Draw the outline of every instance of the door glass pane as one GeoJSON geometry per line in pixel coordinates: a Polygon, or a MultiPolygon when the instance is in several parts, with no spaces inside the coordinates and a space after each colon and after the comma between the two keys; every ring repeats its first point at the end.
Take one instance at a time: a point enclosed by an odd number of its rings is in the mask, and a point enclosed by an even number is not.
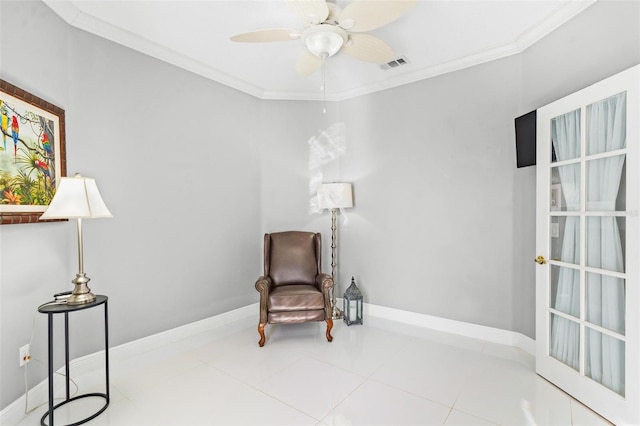
{"type": "Polygon", "coordinates": [[[562,161],[573,159],[580,157],[580,142],[581,138],[580,127],[580,109],[578,109],[557,117],[551,119],[552,158],[551,162],[562,161]]]}
{"type": "Polygon", "coordinates": [[[577,371],[579,370],[579,346],[580,340],[578,323],[551,313],[550,329],[550,356],[562,362],[577,371]]]}
{"type": "Polygon", "coordinates": [[[550,239],[551,259],[560,261],[576,265],[580,263],[580,217],[565,216],[563,217],[552,217],[550,225],[550,239]]]}
{"type": "Polygon", "coordinates": [[[606,216],[586,217],[586,229],[587,266],[617,272],[625,272],[625,267],[624,262],[625,258],[625,254],[624,250],[626,245],[625,236],[626,219],[623,217],[615,217],[611,216],[605,217],[606,216]]]}
{"type": "Polygon", "coordinates": [[[564,235],[564,227],[566,223],[566,218],[561,216],[550,216],[550,258],[553,260],[560,260],[562,244],[562,240],[564,235]]]}
{"type": "Polygon", "coordinates": [[[590,155],[622,149],[626,147],[626,91],[587,106],[586,115],[587,130],[586,134],[587,138],[587,154],[590,155]]]}
{"type": "Polygon", "coordinates": [[[551,284],[550,289],[551,293],[550,298],[551,303],[549,307],[578,318],[580,313],[580,275],[579,270],[555,265],[551,265],[550,271],[551,275],[550,280],[551,284]]]}
{"type": "Polygon", "coordinates": [[[627,184],[626,177],[627,163],[626,158],[622,169],[616,202],[615,211],[626,211],[626,198],[627,184]]]}
{"type": "MultiPolygon", "coordinates": [[[[561,187],[559,177],[556,182],[552,182],[551,188],[550,207],[550,211],[566,211],[566,201],[564,198],[561,187]]],[[[560,175],[556,167],[553,171],[553,175],[560,175]]]]}
{"type": "Polygon", "coordinates": [[[580,189],[581,167],[578,163],[551,168],[551,211],[580,211],[580,189]]]}
{"type": "Polygon", "coordinates": [[[578,240],[580,233],[580,223],[579,218],[562,216],[551,216],[550,221],[550,259],[574,264],[578,264],[580,259],[580,247],[578,240]]]}
{"type": "Polygon", "coordinates": [[[587,202],[586,209],[589,211],[624,211],[626,208],[625,191],[626,193],[626,176],[623,174],[626,155],[619,155],[588,161],[587,164],[587,202]]]}
{"type": "Polygon", "coordinates": [[[586,319],[591,323],[621,334],[625,333],[625,279],[593,273],[586,273],[586,294],[587,298],[586,311],[586,319]]]}
{"type": "Polygon", "coordinates": [[[585,374],[589,377],[624,397],[625,393],[625,342],[591,329],[587,329],[585,341],[586,346],[585,351],[586,355],[585,360],[585,374]]]}

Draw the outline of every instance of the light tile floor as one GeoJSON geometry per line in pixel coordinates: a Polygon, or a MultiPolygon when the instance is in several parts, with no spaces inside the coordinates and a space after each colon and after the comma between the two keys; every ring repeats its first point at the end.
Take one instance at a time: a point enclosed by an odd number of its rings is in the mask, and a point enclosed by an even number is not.
{"type": "MultiPolygon", "coordinates": [[[[111,358],[111,404],[105,412],[87,424],[128,426],[147,425],[521,425],[610,425],[606,421],[534,373],[534,357],[519,349],[434,331],[413,329],[378,319],[370,319],[365,325],[348,327],[341,321],[335,322],[333,343],[324,340],[324,323],[266,327],[268,339],[264,348],[258,348],[256,327],[247,323],[235,324],[234,332],[222,337],[219,333],[207,333],[127,359],[111,358]]],[[[59,408],[55,413],[55,424],[67,424],[84,417],[104,402],[98,398],[87,398],[59,408]]],[[[75,379],[81,393],[100,391],[100,374],[89,374],[75,379]]],[[[18,425],[37,425],[46,407],[41,407],[25,417],[18,425]]]]}

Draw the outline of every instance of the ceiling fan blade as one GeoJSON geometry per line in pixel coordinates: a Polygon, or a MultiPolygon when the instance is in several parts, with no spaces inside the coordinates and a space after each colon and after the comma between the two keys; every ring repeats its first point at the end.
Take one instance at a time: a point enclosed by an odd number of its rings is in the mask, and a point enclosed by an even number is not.
{"type": "Polygon", "coordinates": [[[308,76],[312,74],[316,71],[321,68],[323,61],[320,57],[316,56],[309,52],[305,50],[299,57],[296,64],[296,71],[299,75],[304,76],[308,76]]]}
{"type": "Polygon", "coordinates": [[[230,40],[237,42],[271,42],[295,40],[300,38],[301,34],[299,31],[290,29],[267,29],[239,34],[232,36],[230,40]]]}
{"type": "Polygon", "coordinates": [[[368,34],[351,34],[347,43],[342,47],[341,51],[346,54],[362,61],[381,64],[389,62],[393,60],[395,56],[393,49],[385,42],[378,38],[368,34]]]}
{"type": "Polygon", "coordinates": [[[306,25],[315,25],[324,22],[327,18],[329,14],[329,9],[325,0],[288,0],[287,2],[290,7],[302,18],[306,25]]]}
{"type": "Polygon", "coordinates": [[[353,0],[344,8],[339,20],[340,27],[353,32],[366,32],[383,26],[393,21],[401,16],[417,3],[417,0],[353,0]]]}

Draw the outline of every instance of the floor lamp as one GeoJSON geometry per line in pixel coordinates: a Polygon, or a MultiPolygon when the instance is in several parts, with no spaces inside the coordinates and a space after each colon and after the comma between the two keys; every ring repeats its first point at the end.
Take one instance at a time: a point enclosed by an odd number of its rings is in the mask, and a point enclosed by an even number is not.
{"type": "Polygon", "coordinates": [[[50,204],[39,220],[56,219],[77,219],[78,247],[78,255],[79,271],[72,282],[75,286],[70,296],[65,303],[69,305],[78,305],[95,301],[95,296],[87,285],[90,280],[83,271],[83,246],[82,219],[103,218],[111,218],[112,216],[101,197],[94,179],[77,174],[73,177],[63,177],[50,204]]]}
{"type": "Polygon", "coordinates": [[[332,233],[331,246],[331,274],[334,284],[331,303],[332,307],[332,319],[341,319],[343,312],[337,307],[336,298],[336,291],[337,283],[336,270],[337,258],[336,254],[337,242],[336,234],[337,226],[337,209],[348,208],[353,207],[352,183],[328,183],[326,184],[321,184],[318,189],[318,197],[319,207],[323,209],[331,209],[331,229],[332,233]]]}

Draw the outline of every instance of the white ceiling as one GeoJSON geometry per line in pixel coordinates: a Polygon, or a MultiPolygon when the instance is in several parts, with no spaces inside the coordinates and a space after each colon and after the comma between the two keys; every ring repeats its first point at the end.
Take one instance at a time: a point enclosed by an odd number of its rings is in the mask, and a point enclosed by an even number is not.
{"type": "MultiPolygon", "coordinates": [[[[145,53],[262,99],[322,99],[320,71],[308,77],[298,76],[294,69],[297,58],[304,49],[302,40],[268,43],[234,43],[228,38],[235,34],[267,28],[305,29],[285,0],[43,0],[49,7],[71,25],[145,53]]],[[[397,57],[404,56],[410,64],[383,71],[379,65],[361,62],[340,53],[328,59],[326,65],[326,99],[340,100],[397,86],[518,53],[522,51],[594,3],[595,0],[420,0],[408,13],[386,26],[370,32],[393,47],[397,57]]],[[[338,5],[344,6],[348,1],[337,0],[338,5]]]]}

